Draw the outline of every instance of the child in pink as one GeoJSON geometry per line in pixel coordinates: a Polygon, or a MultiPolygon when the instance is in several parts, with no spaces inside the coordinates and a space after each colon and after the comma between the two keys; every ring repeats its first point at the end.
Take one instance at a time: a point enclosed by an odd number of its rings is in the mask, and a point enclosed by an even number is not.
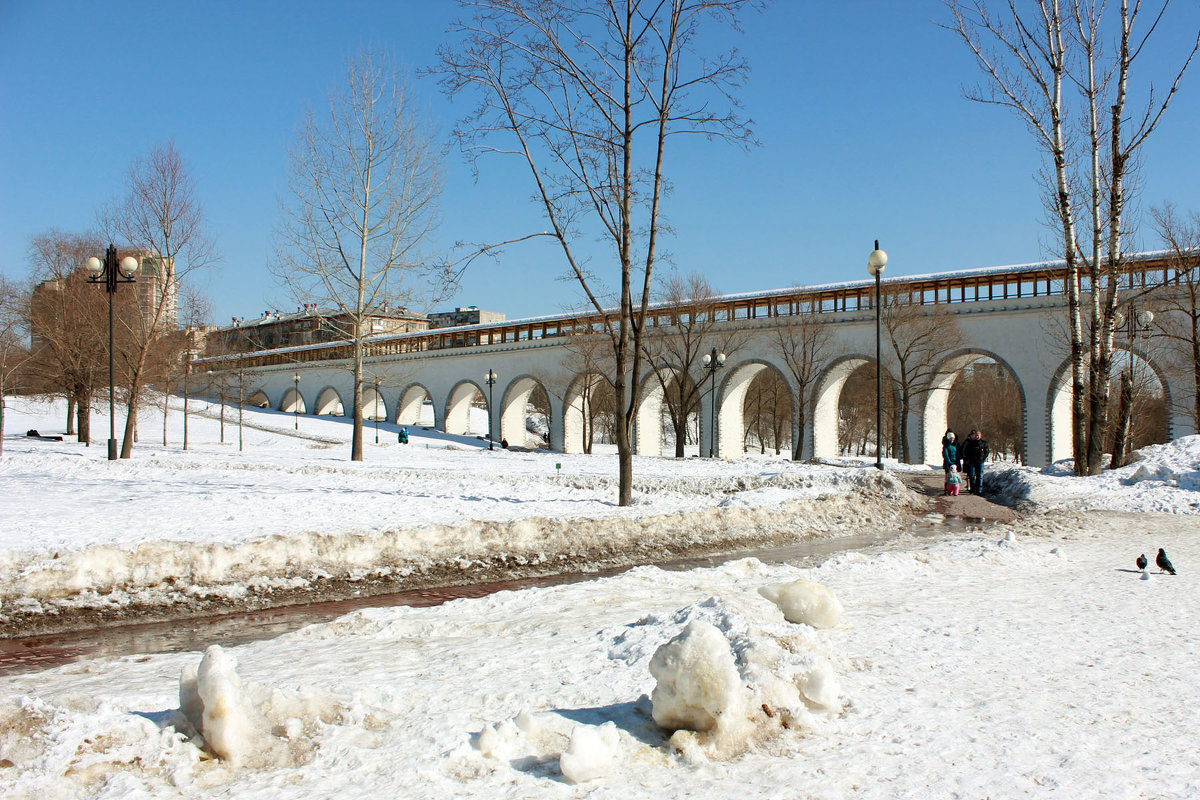
{"type": "Polygon", "coordinates": [[[946,474],[946,479],[945,490],[947,495],[956,496],[960,494],[961,477],[954,465],[951,465],[946,474]]]}

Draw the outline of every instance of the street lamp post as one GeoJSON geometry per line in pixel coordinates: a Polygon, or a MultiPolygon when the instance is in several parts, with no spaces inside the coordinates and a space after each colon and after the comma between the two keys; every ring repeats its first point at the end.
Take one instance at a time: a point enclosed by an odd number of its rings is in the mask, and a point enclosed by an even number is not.
{"type": "Polygon", "coordinates": [[[243,421],[244,399],[244,366],[239,361],[238,374],[239,389],[238,400],[238,430],[239,452],[243,452],[243,421]]]}
{"type": "Polygon", "coordinates": [[[488,388],[489,395],[488,400],[488,430],[489,450],[494,450],[494,438],[492,425],[493,405],[493,388],[496,381],[496,375],[493,370],[489,369],[485,375],[484,380],[488,388]]]}
{"type": "Polygon", "coordinates": [[[295,394],[293,402],[294,416],[295,430],[298,430],[298,419],[300,399],[299,388],[300,375],[297,373],[293,375],[295,394]]]}
{"type": "Polygon", "coordinates": [[[703,367],[711,378],[710,395],[710,440],[709,457],[714,458],[717,451],[716,446],[716,426],[715,422],[716,410],[715,374],[725,364],[726,354],[720,352],[714,347],[710,354],[705,354],[702,360],[703,367]]]}
{"type": "Polygon", "coordinates": [[[883,469],[882,456],[882,377],[881,354],[881,277],[887,262],[887,254],[879,248],[878,240],[875,240],[875,249],[868,257],[868,273],[875,278],[876,355],[876,465],[876,469],[883,469]]]}
{"type": "Polygon", "coordinates": [[[375,425],[375,443],[379,445],[379,410],[380,396],[379,392],[380,386],[380,382],[377,377],[374,382],[374,388],[375,392],[373,404],[373,413],[375,425]]]}
{"type": "Polygon", "coordinates": [[[88,281],[104,286],[108,299],[109,361],[109,396],[110,436],[108,442],[108,460],[118,459],[115,432],[114,369],[114,322],[113,297],[119,283],[131,283],[135,281],[134,275],[138,265],[137,260],[131,256],[127,256],[118,262],[115,245],[109,244],[103,262],[97,256],[88,258],[85,265],[91,276],[88,281]]]}
{"type": "Polygon", "coordinates": [[[188,377],[190,372],[191,354],[191,334],[189,329],[187,336],[185,354],[185,362],[183,376],[184,407],[183,434],[183,451],[188,450],[188,377]]]}

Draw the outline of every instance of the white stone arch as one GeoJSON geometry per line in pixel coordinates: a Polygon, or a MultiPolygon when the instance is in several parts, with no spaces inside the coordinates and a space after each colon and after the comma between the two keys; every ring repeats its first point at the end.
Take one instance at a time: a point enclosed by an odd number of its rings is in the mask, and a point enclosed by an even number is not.
{"type": "Polygon", "coordinates": [[[295,413],[307,414],[307,406],[301,393],[295,388],[289,388],[285,393],[279,405],[279,410],[283,412],[297,414],[295,413]]]}
{"type": "Polygon", "coordinates": [[[377,391],[373,382],[368,384],[364,383],[362,390],[362,409],[363,419],[369,421],[389,419],[385,399],[382,391],[377,391]]]}
{"type": "Polygon", "coordinates": [[[837,458],[839,454],[839,411],[840,397],[844,384],[851,374],[865,364],[875,364],[875,359],[860,355],[847,355],[833,361],[823,372],[815,385],[812,420],[813,430],[813,457],[818,458],[837,458]]]}
{"type": "Polygon", "coordinates": [[[571,381],[564,397],[563,412],[563,453],[584,453],[585,394],[592,398],[603,377],[594,373],[585,373],[577,376],[571,381]]]}
{"type": "MultiPolygon", "coordinates": [[[[1176,401],[1172,394],[1172,388],[1165,370],[1155,357],[1140,347],[1132,349],[1132,355],[1137,360],[1134,367],[1137,372],[1148,368],[1161,387],[1166,410],[1165,429],[1165,441],[1170,441],[1180,435],[1175,429],[1175,419],[1172,411],[1176,406],[1176,401]],[[1138,367],[1137,363],[1141,363],[1143,367],[1138,367]]],[[[1117,348],[1117,349],[1129,351],[1129,347],[1117,348]]]]}
{"type": "MultiPolygon", "coordinates": [[[[717,413],[717,456],[733,458],[744,454],[743,442],[745,435],[745,402],[749,388],[757,377],[766,370],[774,371],[788,388],[789,396],[789,406],[792,410],[792,418],[789,422],[789,430],[795,431],[796,390],[784,372],[768,361],[755,359],[741,363],[728,372],[724,381],[720,382],[717,413]]],[[[710,420],[701,418],[701,427],[705,426],[710,420]]]]}
{"type": "MultiPolygon", "coordinates": [[[[1017,387],[1021,406],[1022,432],[1021,453],[1028,452],[1027,431],[1027,421],[1028,408],[1025,389],[1015,369],[1004,359],[992,352],[975,348],[969,348],[956,351],[946,356],[938,366],[931,380],[931,387],[925,398],[924,409],[922,416],[922,459],[924,463],[940,466],[942,462],[942,439],[948,427],[949,396],[954,383],[965,368],[976,361],[991,360],[1002,366],[1017,387]]],[[[965,431],[956,432],[960,441],[965,441],[965,431]]]]}
{"type": "Polygon", "coordinates": [[[1059,460],[1072,458],[1073,454],[1071,370],[1069,358],[1061,364],[1051,378],[1046,405],[1047,412],[1048,450],[1050,464],[1059,460]]]}
{"type": "Polygon", "coordinates": [[[314,415],[319,416],[327,415],[334,416],[345,416],[345,409],[341,397],[337,390],[331,386],[327,386],[319,392],[314,407],[314,415]]]}
{"type": "MultiPolygon", "coordinates": [[[[1070,359],[1062,362],[1051,378],[1047,401],[1049,459],[1050,463],[1074,457],[1072,424],[1073,418],[1070,359]]],[[[1168,441],[1175,437],[1171,388],[1164,370],[1150,354],[1138,347],[1131,352],[1144,369],[1149,369],[1162,388],[1167,409],[1165,434],[1168,441]]],[[[1113,353],[1130,353],[1129,346],[1114,342],[1113,353]]],[[[1110,407],[1114,415],[1117,407],[1115,398],[1110,407]]]]}
{"type": "Polygon", "coordinates": [[[397,404],[395,422],[400,425],[415,426],[420,424],[422,420],[422,412],[427,401],[435,409],[435,419],[431,421],[433,427],[437,427],[436,408],[432,403],[432,395],[425,386],[415,382],[401,390],[397,404]]]}
{"type": "Polygon", "coordinates": [[[650,371],[643,379],[638,389],[638,401],[635,419],[635,454],[649,456],[663,456],[663,423],[662,418],[665,393],[659,375],[669,376],[664,381],[668,383],[679,371],[670,367],[657,371],[650,371]]]}
{"type": "MultiPolygon", "coordinates": [[[[471,431],[469,422],[472,404],[477,394],[482,394],[484,404],[487,405],[487,393],[477,384],[469,380],[463,380],[456,385],[449,394],[446,404],[444,415],[444,429],[447,434],[461,435],[474,434],[484,434],[488,431],[471,431]]],[[[488,411],[490,416],[491,410],[489,406],[488,411]]]]}
{"type": "Polygon", "coordinates": [[[249,406],[261,408],[270,408],[270,403],[269,398],[265,392],[261,390],[257,390],[247,399],[246,404],[249,406]]]}
{"type": "Polygon", "coordinates": [[[499,440],[504,440],[514,446],[525,446],[527,438],[527,408],[529,400],[536,389],[541,388],[549,399],[549,394],[540,380],[529,375],[521,375],[511,381],[502,394],[499,410],[499,440]]]}

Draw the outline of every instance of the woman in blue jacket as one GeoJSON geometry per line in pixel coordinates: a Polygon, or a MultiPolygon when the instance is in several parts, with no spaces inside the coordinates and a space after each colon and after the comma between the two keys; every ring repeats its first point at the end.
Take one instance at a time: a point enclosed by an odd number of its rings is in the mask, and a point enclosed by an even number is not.
{"type": "Polygon", "coordinates": [[[951,465],[961,472],[962,464],[962,459],[956,436],[952,430],[948,430],[945,435],[942,441],[943,469],[948,475],[951,465]]]}

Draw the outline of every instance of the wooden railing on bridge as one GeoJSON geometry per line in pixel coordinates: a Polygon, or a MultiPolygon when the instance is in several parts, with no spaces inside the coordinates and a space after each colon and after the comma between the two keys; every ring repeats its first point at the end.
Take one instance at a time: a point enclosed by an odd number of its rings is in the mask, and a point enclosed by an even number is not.
{"type": "MultiPolygon", "coordinates": [[[[915,305],[981,302],[1064,295],[1068,274],[1062,261],[1038,264],[886,279],[881,284],[888,297],[900,296],[915,305]]],[[[646,324],[657,327],[669,326],[696,309],[715,315],[718,322],[793,316],[812,313],[846,313],[874,309],[874,281],[859,281],[715,297],[693,304],[652,304],[646,324]]],[[[603,329],[605,317],[594,312],[551,316],[370,337],[364,344],[366,358],[534,341],[603,329]]],[[[193,361],[193,368],[219,369],[232,361],[244,368],[326,361],[344,361],[352,356],[352,343],[343,341],[203,357],[193,361]]],[[[1121,288],[1150,288],[1178,281],[1185,271],[1175,256],[1157,253],[1127,257],[1119,277],[1121,288]]],[[[1081,291],[1091,291],[1088,278],[1081,279],[1081,291]]],[[[1190,261],[1189,269],[1196,269],[1197,261],[1190,261]]]]}

